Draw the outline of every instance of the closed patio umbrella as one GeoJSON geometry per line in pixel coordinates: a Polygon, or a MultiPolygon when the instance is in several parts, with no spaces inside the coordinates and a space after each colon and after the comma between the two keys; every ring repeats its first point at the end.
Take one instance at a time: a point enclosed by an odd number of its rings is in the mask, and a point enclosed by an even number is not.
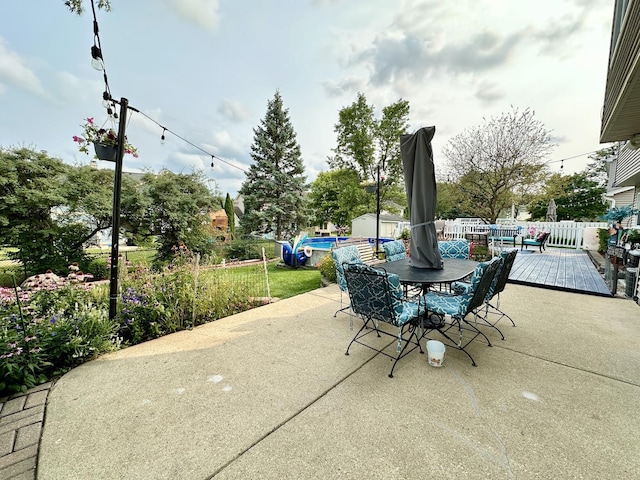
{"type": "Polygon", "coordinates": [[[556,222],[557,220],[556,205],[554,199],[551,199],[548,205],[546,216],[546,221],[551,222],[556,222]]]}
{"type": "Polygon", "coordinates": [[[443,269],[443,263],[438,248],[436,229],[434,224],[437,194],[431,141],[435,133],[435,126],[421,128],[413,134],[401,135],[400,141],[406,191],[409,208],[411,228],[410,259],[411,266],[418,268],[443,269]]]}

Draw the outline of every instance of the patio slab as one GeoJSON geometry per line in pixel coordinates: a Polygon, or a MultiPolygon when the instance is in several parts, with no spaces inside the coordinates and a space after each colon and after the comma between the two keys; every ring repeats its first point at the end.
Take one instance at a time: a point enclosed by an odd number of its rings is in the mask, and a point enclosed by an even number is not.
{"type": "MultiPolygon", "coordinates": [[[[474,368],[463,353],[449,348],[443,368],[429,367],[425,357],[416,351],[398,363],[392,380],[387,377],[390,360],[356,344],[348,357],[343,354],[352,335],[347,315],[332,316],[341,301],[338,287],[334,285],[111,354],[75,369],[56,382],[49,394],[37,472],[37,479],[80,479],[387,478],[631,478],[640,467],[640,307],[629,300],[582,295],[509,284],[502,295],[501,308],[511,314],[518,327],[504,320],[499,325],[508,339],[502,341],[496,331],[487,331],[495,347],[476,342],[469,348],[479,366],[474,368]]],[[[396,343],[384,338],[379,341],[392,352],[396,343]]]]}

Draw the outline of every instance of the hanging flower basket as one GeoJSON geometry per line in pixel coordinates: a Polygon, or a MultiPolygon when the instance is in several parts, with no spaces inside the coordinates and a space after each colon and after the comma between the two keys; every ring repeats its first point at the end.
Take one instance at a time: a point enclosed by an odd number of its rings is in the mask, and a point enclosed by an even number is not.
{"type": "MultiPolygon", "coordinates": [[[[90,144],[93,143],[95,152],[98,159],[111,161],[115,161],[116,155],[118,135],[116,131],[112,129],[100,128],[95,124],[93,118],[87,118],[85,122],[82,126],[84,131],[81,136],[73,136],[74,142],[78,143],[80,151],[89,155],[90,144]],[[109,149],[109,154],[103,151],[104,148],[109,149]]],[[[124,154],[132,154],[136,159],[138,156],[138,152],[136,148],[130,144],[125,135],[124,154]]]]}
{"type": "Polygon", "coordinates": [[[94,147],[96,155],[99,160],[111,161],[115,162],[117,157],[117,145],[111,145],[96,143],[94,143],[94,147]]]}

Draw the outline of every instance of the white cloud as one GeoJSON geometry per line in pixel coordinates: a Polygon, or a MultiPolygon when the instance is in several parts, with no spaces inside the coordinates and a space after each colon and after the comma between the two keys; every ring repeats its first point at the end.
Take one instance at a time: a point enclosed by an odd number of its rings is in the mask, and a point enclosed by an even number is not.
{"type": "Polygon", "coordinates": [[[45,92],[38,78],[35,74],[25,63],[22,57],[8,47],[4,39],[0,38],[0,79],[4,79],[6,83],[10,84],[36,94],[45,96],[45,92]]]}
{"type": "Polygon", "coordinates": [[[216,29],[218,25],[220,17],[219,12],[219,0],[168,0],[169,4],[181,17],[206,29],[212,31],[216,29]]]}
{"type": "Polygon", "coordinates": [[[249,117],[249,113],[247,109],[244,105],[239,102],[227,99],[224,99],[218,107],[217,111],[227,119],[233,122],[241,122],[247,120],[249,117]]]}

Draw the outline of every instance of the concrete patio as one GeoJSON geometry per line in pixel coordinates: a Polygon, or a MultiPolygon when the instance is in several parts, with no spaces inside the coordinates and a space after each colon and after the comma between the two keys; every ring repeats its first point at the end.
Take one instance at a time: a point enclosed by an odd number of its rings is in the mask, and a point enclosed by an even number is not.
{"type": "MultiPolygon", "coordinates": [[[[39,480],[90,479],[275,479],[356,478],[379,479],[444,478],[520,478],[605,479],[636,478],[640,469],[640,307],[630,300],[583,295],[508,284],[500,305],[516,320],[517,328],[504,320],[499,324],[507,338],[502,342],[495,331],[486,330],[495,345],[492,349],[478,341],[469,348],[479,366],[474,368],[465,354],[448,348],[443,368],[432,368],[417,350],[397,364],[393,379],[388,378],[390,359],[355,344],[349,357],[343,354],[352,335],[347,315],[332,316],[340,301],[338,286],[334,285],[114,353],[75,369],[56,382],[48,396],[37,470],[39,480]]],[[[382,338],[392,352],[396,343],[382,338]]]]}

